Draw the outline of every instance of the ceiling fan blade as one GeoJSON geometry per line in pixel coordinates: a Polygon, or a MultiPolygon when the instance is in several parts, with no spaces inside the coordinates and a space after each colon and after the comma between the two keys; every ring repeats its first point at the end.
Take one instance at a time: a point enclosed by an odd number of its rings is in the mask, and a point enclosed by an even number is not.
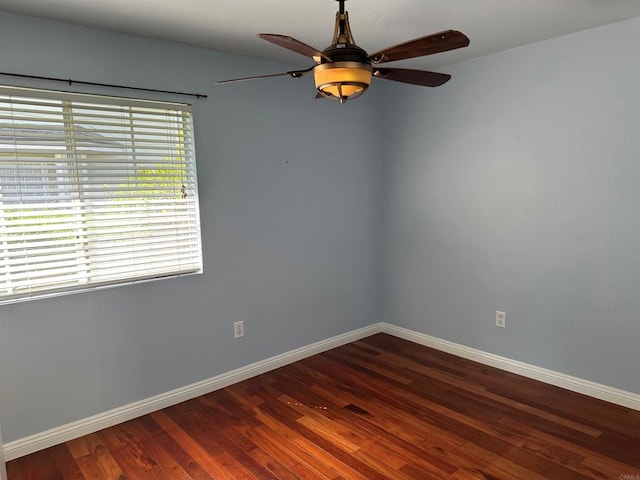
{"type": "Polygon", "coordinates": [[[283,76],[289,75],[293,78],[299,78],[303,76],[315,67],[311,67],[303,70],[297,70],[278,73],[247,77],[239,78],[217,81],[216,84],[223,84],[239,82],[272,77],[283,76]]]}
{"type": "Polygon", "coordinates": [[[376,64],[424,56],[456,49],[468,46],[470,42],[467,36],[458,31],[452,30],[447,30],[405,42],[379,51],[372,54],[368,57],[371,62],[376,64]]]}
{"type": "Polygon", "coordinates": [[[330,63],[331,58],[318,50],[292,37],[278,34],[273,34],[261,33],[256,36],[262,39],[284,48],[314,59],[318,63],[320,63],[319,58],[322,58],[330,63]]]}
{"type": "Polygon", "coordinates": [[[451,77],[451,75],[442,73],[418,70],[394,68],[374,68],[373,75],[378,78],[406,83],[423,86],[434,87],[439,86],[447,82],[451,77]]]}

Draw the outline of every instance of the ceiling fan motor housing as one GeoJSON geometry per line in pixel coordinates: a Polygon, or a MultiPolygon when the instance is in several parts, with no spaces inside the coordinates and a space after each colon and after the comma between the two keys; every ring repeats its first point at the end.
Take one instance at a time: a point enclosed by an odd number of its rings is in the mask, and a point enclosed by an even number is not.
{"type": "MultiPolygon", "coordinates": [[[[335,44],[326,48],[321,52],[330,58],[332,62],[337,62],[348,61],[369,64],[368,56],[365,50],[354,44],[335,44]]],[[[323,57],[320,62],[327,63],[327,62],[323,57]]]]}

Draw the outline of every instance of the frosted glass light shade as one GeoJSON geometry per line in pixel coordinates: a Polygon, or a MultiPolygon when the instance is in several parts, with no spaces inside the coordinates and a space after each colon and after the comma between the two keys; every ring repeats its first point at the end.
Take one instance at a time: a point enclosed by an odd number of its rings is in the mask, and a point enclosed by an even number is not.
{"type": "Polygon", "coordinates": [[[372,72],[372,68],[370,64],[355,62],[333,62],[316,66],[313,70],[316,87],[319,93],[325,97],[339,101],[342,103],[350,99],[356,98],[363,94],[369,86],[371,82],[372,72]]]}

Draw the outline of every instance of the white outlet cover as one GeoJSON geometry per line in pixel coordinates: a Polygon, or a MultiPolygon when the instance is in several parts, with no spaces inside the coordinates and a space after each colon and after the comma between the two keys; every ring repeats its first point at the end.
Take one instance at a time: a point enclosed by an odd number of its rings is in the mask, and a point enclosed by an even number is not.
{"type": "Polygon", "coordinates": [[[242,321],[237,321],[239,322],[234,322],[234,338],[240,338],[244,336],[244,322],[242,321]]]}
{"type": "Polygon", "coordinates": [[[503,328],[506,328],[506,312],[498,311],[496,311],[496,326],[503,328]]]}

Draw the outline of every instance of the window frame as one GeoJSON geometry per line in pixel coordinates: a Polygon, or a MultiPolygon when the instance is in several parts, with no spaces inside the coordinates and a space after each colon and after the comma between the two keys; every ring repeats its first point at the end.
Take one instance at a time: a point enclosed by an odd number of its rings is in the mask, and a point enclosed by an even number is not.
{"type": "Polygon", "coordinates": [[[203,273],[203,260],[193,118],[191,104],[0,85],[0,260],[0,305],[176,277],[203,273]],[[69,273],[59,273],[60,281],[49,288],[44,286],[45,257],[52,259],[52,272],[61,272],[64,261],[70,262],[69,273]],[[67,211],[55,192],[64,193],[65,188],[78,190],[72,192],[67,211]],[[45,241],[38,243],[32,230],[45,227],[45,241]],[[26,280],[21,284],[16,281],[21,275],[43,278],[41,282],[26,280]],[[33,190],[19,183],[26,171],[33,190]],[[31,115],[26,105],[41,103],[31,115]],[[17,177],[10,177],[11,163],[15,164],[17,177]],[[134,234],[134,220],[139,221],[140,233],[134,234]],[[49,134],[42,125],[48,122],[54,132],[49,134]],[[29,198],[40,207],[30,210],[29,198]],[[40,209],[54,213],[40,217],[40,209]],[[15,109],[16,98],[25,103],[15,109]],[[19,128],[27,131],[22,138],[17,132],[19,128]],[[15,289],[22,288],[19,292],[11,292],[11,280],[15,289]],[[24,243],[23,255],[16,252],[24,243]],[[35,164],[30,155],[39,156],[35,164]],[[16,123],[16,110],[21,123],[16,123]],[[113,273],[107,274],[111,263],[113,273]],[[83,114],[87,120],[78,120],[83,114]]]}

